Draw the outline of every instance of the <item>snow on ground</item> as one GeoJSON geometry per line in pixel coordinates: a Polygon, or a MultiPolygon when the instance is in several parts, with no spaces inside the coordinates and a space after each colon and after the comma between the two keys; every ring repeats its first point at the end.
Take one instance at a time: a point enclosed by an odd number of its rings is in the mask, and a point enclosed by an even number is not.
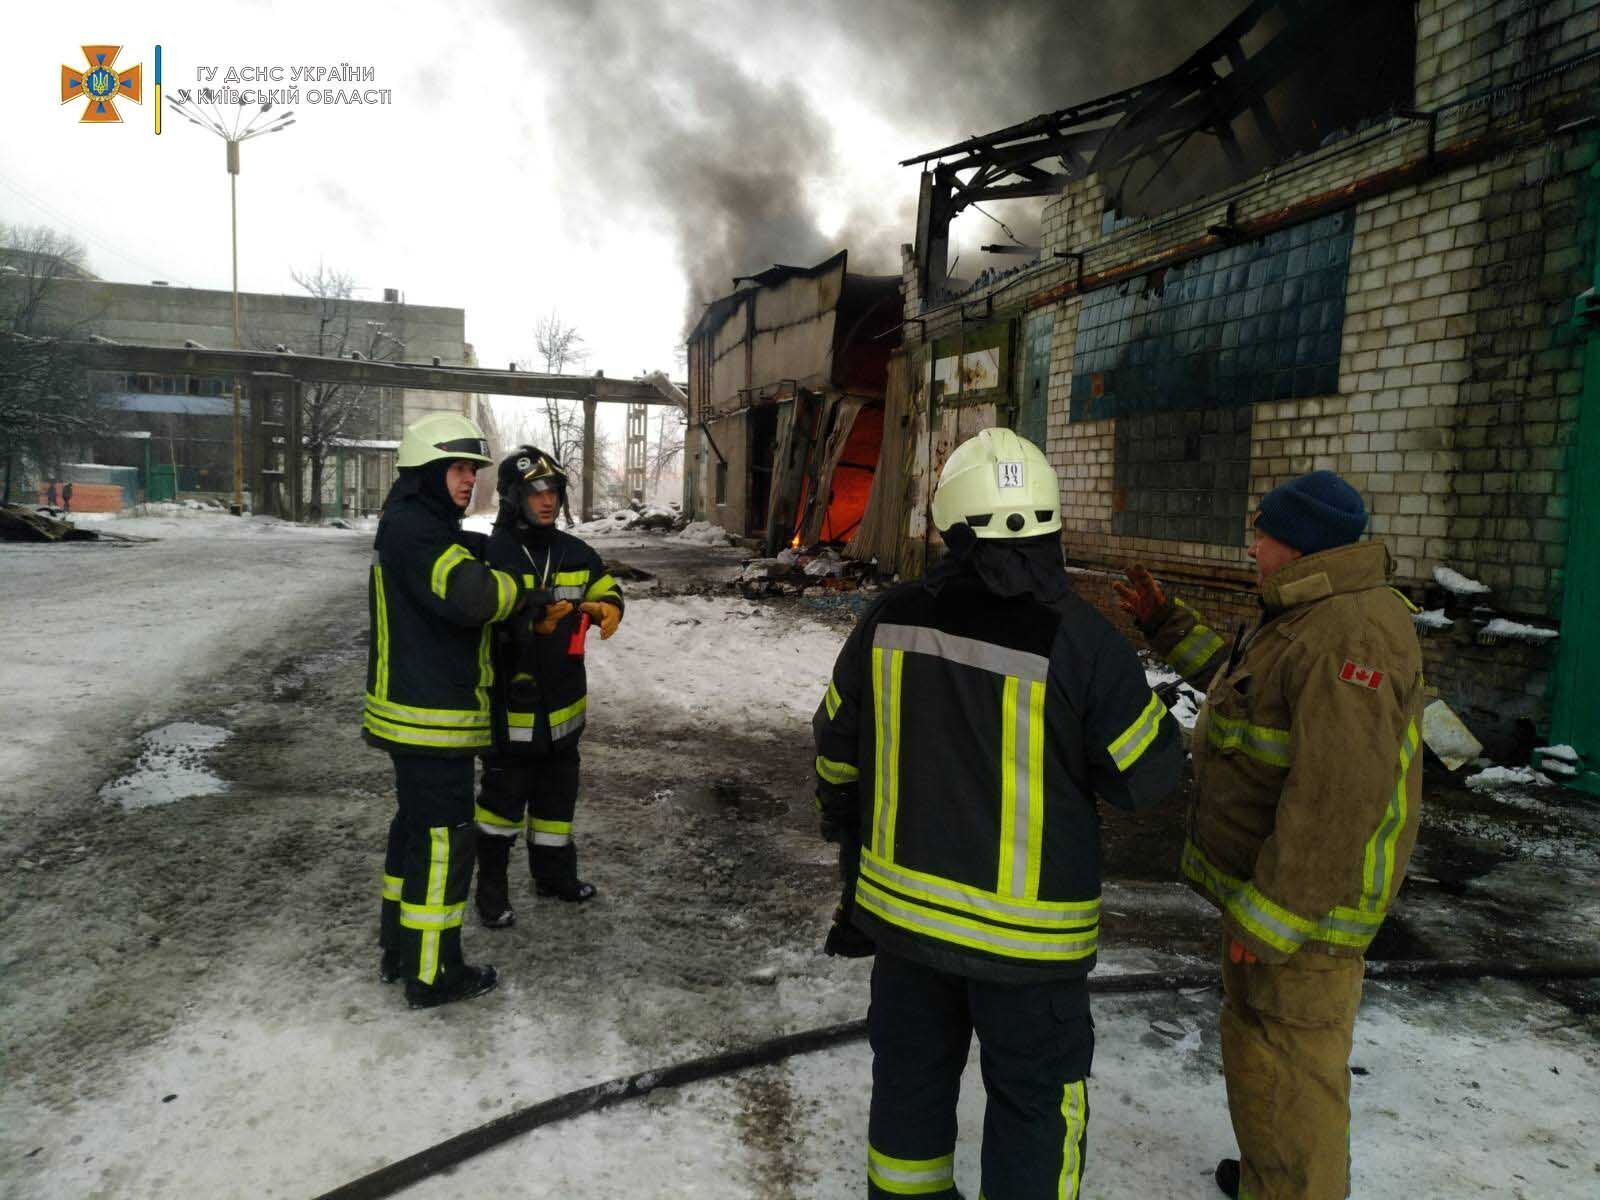
{"type": "Polygon", "coordinates": [[[364,587],[369,531],[299,526],[267,518],[235,518],[217,509],[152,504],[150,515],[75,517],[80,526],[160,541],[0,545],[0,695],[6,698],[6,734],[0,748],[0,846],[19,815],[38,806],[37,771],[49,770],[55,783],[98,788],[133,737],[183,706],[185,686],[220,671],[242,648],[289,632],[327,604],[331,592],[364,587]]]}
{"type": "Polygon", "coordinates": [[[674,536],[682,540],[708,546],[726,546],[731,543],[725,529],[707,522],[698,521],[692,522],[674,536]]]}
{"type": "Polygon", "coordinates": [[[230,730],[192,722],[175,722],[141,735],[144,750],[130,771],[105,785],[100,792],[102,798],[117,802],[125,809],[141,808],[225,792],[227,784],[206,765],[207,753],[221,745],[232,735],[230,730]]]}
{"type": "MultiPolygon", "coordinates": [[[[390,798],[380,758],[355,743],[367,537],[342,531],[279,530],[227,518],[166,514],[115,522],[165,538],[145,545],[0,549],[0,690],[10,698],[2,814],[11,840],[46,846],[9,903],[0,1022],[62,1049],[42,1056],[15,1046],[0,1103],[0,1193],[22,1197],[314,1195],[485,1121],[577,1087],[866,1013],[868,963],[822,959],[815,948],[832,902],[831,849],[814,838],[804,743],[844,630],[726,594],[635,596],[615,639],[589,639],[593,726],[583,745],[592,788],[578,821],[603,897],[583,908],[521,900],[514,930],[465,933],[470,955],[502,965],[504,985],[472,1004],[414,1014],[373,978],[369,893],[390,798]],[[98,794],[135,755],[139,734],[194,712],[207,688],[235,696],[216,716],[235,733],[215,750],[231,792],[127,810],[98,794]],[[200,879],[209,897],[171,893],[181,865],[225,837],[238,840],[200,879]],[[53,947],[52,980],[28,979],[29,949],[53,947]],[[142,966],[153,991],[127,991],[142,966]]],[[[1428,986],[1369,984],[1353,1056],[1355,1195],[1429,1200],[1500,1196],[1562,1200],[1593,1195],[1600,1113],[1592,1083],[1600,1059],[1592,1019],[1529,986],[1490,983],[1428,986]]],[[[521,1137],[407,1193],[418,1196],[804,1198],[861,1195],[871,1055],[859,1043],[637,1101],[521,1137]]],[[[1086,1198],[1210,1196],[1214,1160],[1233,1151],[1220,1075],[1216,989],[1099,999],[1086,1198]]],[[[1487,845],[1500,807],[1519,820],[1520,840],[1496,843],[1496,861],[1446,895],[1440,884],[1456,842],[1440,843],[1394,920],[1431,944],[1470,956],[1473,913],[1485,911],[1494,946],[1506,911],[1565,946],[1589,947],[1599,911],[1593,829],[1543,791],[1536,814],[1478,797],[1485,811],[1461,820],[1425,806],[1428,831],[1487,845]]],[[[1167,879],[1106,885],[1108,919],[1144,922],[1157,946],[1107,943],[1100,974],[1210,964],[1210,919],[1199,917],[1205,951],[1169,945],[1195,927],[1200,901],[1167,879]]],[[[737,554],[641,536],[597,539],[603,555],[652,565],[697,553],[705,579],[736,573],[737,554]]],[[[963,1087],[957,1179],[976,1197],[983,1089],[974,1059],[963,1087]]]]}

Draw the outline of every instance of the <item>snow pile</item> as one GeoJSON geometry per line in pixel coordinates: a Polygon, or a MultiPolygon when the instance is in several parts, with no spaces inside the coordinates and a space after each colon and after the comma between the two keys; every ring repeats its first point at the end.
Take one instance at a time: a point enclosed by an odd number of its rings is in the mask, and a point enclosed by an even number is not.
{"type": "Polygon", "coordinates": [[[1483,641],[1496,641],[1500,640],[1524,642],[1530,644],[1542,644],[1559,638],[1559,631],[1515,622],[1502,618],[1494,618],[1479,631],[1479,639],[1483,641]]]}
{"type": "Polygon", "coordinates": [[[1579,773],[1581,758],[1572,746],[1563,744],[1535,749],[1534,760],[1542,771],[1565,778],[1571,778],[1579,773]]]}
{"type": "Polygon", "coordinates": [[[1445,610],[1441,608],[1428,610],[1413,614],[1412,619],[1418,629],[1438,631],[1449,630],[1455,623],[1445,615],[1445,610]]]}
{"type": "Polygon", "coordinates": [[[204,765],[205,753],[218,747],[232,735],[228,729],[187,722],[176,722],[147,732],[141,739],[145,746],[132,770],[101,788],[101,798],[119,803],[126,810],[145,808],[191,798],[219,794],[227,790],[227,784],[204,765]]]}
{"type": "Polygon", "coordinates": [[[680,540],[711,547],[731,545],[727,531],[720,527],[704,521],[697,521],[691,523],[675,535],[680,540]]]}
{"type": "Polygon", "coordinates": [[[640,514],[630,509],[620,509],[606,516],[578,524],[567,531],[581,537],[602,534],[625,532],[639,524],[640,514]]]}
{"type": "Polygon", "coordinates": [[[1528,786],[1537,787],[1551,786],[1552,780],[1541,772],[1528,767],[1513,767],[1495,766],[1468,777],[1463,781],[1468,788],[1483,792],[1494,792],[1528,786]]]}
{"type": "Polygon", "coordinates": [[[1439,585],[1458,597],[1469,597],[1487,594],[1491,589],[1481,582],[1471,579],[1448,567],[1440,566],[1434,568],[1433,577],[1439,585]]]}

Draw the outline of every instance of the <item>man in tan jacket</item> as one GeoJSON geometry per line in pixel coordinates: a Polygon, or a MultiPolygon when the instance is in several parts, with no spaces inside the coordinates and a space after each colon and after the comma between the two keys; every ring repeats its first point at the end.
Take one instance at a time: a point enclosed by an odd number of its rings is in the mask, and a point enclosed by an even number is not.
{"type": "Polygon", "coordinates": [[[1178,598],[1168,599],[1143,565],[1134,565],[1117,591],[1158,655],[1208,695],[1192,734],[1196,792],[1180,869],[1192,885],[1221,911],[1224,931],[1222,1053],[1230,1110],[1241,1157],[1218,1163],[1217,1184],[1227,1195],[1259,1200],[1342,1200],[1349,1192],[1349,1059],[1367,949],[1398,890],[1417,832],[1420,809],[1421,655],[1407,599],[1388,585],[1389,555],[1382,543],[1358,542],[1367,518],[1359,493],[1333,472],[1318,471],[1273,489],[1261,501],[1249,554],[1257,565],[1264,613],[1254,630],[1228,641],[1178,598]]]}

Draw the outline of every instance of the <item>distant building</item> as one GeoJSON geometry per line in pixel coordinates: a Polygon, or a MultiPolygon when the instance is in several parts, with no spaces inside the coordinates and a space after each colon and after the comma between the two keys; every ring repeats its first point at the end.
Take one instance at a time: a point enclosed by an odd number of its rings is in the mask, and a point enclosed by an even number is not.
{"type": "MultiPolygon", "coordinates": [[[[92,444],[96,462],[137,467],[146,496],[160,500],[178,494],[230,497],[233,489],[233,379],[227,375],[95,374],[92,384],[106,392],[118,411],[117,428],[92,444]]],[[[465,341],[463,309],[406,304],[391,290],[384,301],[324,300],[314,296],[239,293],[242,349],[330,354],[357,352],[366,357],[457,366],[476,364],[472,349],[465,341]]],[[[127,284],[84,277],[55,279],[50,288],[46,318],[51,327],[122,343],[177,347],[192,343],[212,349],[233,349],[233,297],[230,291],[174,287],[163,283],[127,284]]],[[[389,388],[371,388],[336,398],[351,411],[331,443],[319,492],[323,515],[374,513],[394,478],[393,454],[403,427],[427,411],[468,409],[474,400],[465,394],[389,388]]],[[[243,417],[244,491],[250,491],[252,449],[246,386],[243,417]]]]}

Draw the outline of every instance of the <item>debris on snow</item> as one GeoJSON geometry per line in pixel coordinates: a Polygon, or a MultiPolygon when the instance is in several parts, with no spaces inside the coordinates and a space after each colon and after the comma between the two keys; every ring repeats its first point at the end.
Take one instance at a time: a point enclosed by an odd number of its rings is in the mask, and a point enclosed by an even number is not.
{"type": "Polygon", "coordinates": [[[1147,666],[1145,672],[1147,683],[1168,708],[1174,718],[1185,731],[1192,730],[1197,719],[1199,709],[1205,699],[1205,694],[1184,681],[1179,675],[1163,666],[1147,666]]]}
{"type": "Polygon", "coordinates": [[[1542,644],[1559,638],[1559,631],[1515,622],[1502,618],[1494,618],[1478,632],[1479,642],[1516,641],[1532,644],[1542,644]]]}
{"type": "Polygon", "coordinates": [[[751,559],[737,581],[747,598],[755,599],[771,595],[818,595],[821,591],[838,592],[870,591],[876,587],[876,564],[845,559],[834,545],[821,545],[810,548],[787,547],[774,557],[751,559]]]}
{"type": "Polygon", "coordinates": [[[1452,709],[1443,700],[1435,700],[1423,709],[1422,740],[1449,770],[1454,771],[1466,763],[1475,759],[1482,753],[1483,747],[1452,709]]]}
{"type": "Polygon", "coordinates": [[[1454,621],[1445,615],[1445,610],[1441,608],[1428,610],[1413,614],[1412,619],[1417,628],[1425,630],[1443,631],[1453,628],[1454,621]]]}
{"type": "Polygon", "coordinates": [[[1438,565],[1433,572],[1433,577],[1439,585],[1456,596],[1467,597],[1487,594],[1491,589],[1486,585],[1476,580],[1471,579],[1448,567],[1438,565]]]}
{"type": "Polygon", "coordinates": [[[1463,780],[1467,787],[1476,791],[1489,792],[1525,787],[1542,787],[1551,786],[1553,781],[1541,772],[1528,767],[1515,767],[1493,766],[1463,780]]]}
{"type": "Polygon", "coordinates": [[[46,514],[30,511],[20,506],[6,504],[0,507],[0,541],[11,541],[49,543],[67,541],[96,539],[99,535],[92,530],[80,529],[70,521],[60,520],[46,514]]]}
{"type": "Polygon", "coordinates": [[[680,530],[675,536],[680,540],[711,547],[731,545],[729,537],[725,529],[705,521],[697,521],[689,524],[680,530]]]}
{"type": "Polygon", "coordinates": [[[179,800],[218,794],[227,791],[227,784],[203,763],[207,753],[219,746],[232,735],[228,729],[188,722],[177,722],[146,732],[141,738],[144,748],[131,771],[102,787],[102,799],[115,800],[127,811],[172,803],[179,800]]]}
{"type": "Polygon", "coordinates": [[[832,551],[827,550],[813,558],[802,568],[805,575],[813,577],[837,577],[843,575],[845,568],[845,561],[832,551]]]}

